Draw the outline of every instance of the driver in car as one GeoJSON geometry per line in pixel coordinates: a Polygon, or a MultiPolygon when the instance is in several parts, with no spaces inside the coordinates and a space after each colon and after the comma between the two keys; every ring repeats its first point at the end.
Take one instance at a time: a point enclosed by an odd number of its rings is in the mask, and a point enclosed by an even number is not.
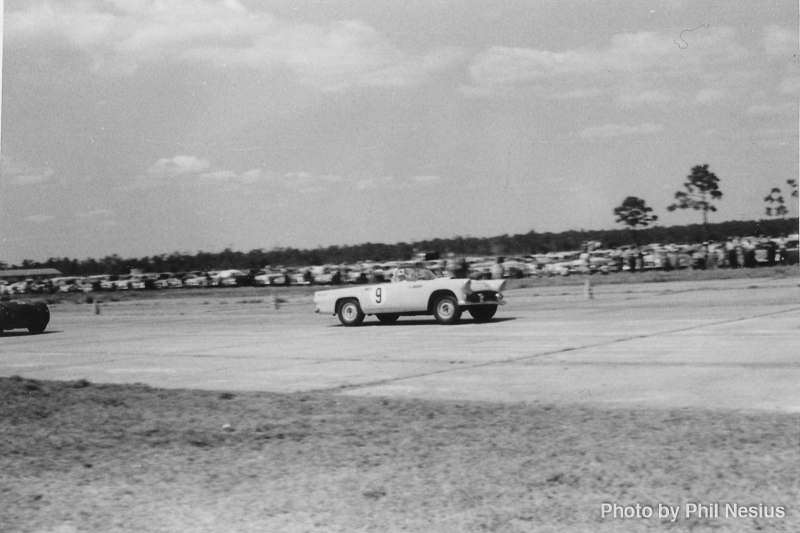
{"type": "Polygon", "coordinates": [[[417,274],[414,269],[410,268],[400,268],[395,275],[395,281],[399,282],[402,281],[410,281],[412,282],[417,281],[417,274]]]}

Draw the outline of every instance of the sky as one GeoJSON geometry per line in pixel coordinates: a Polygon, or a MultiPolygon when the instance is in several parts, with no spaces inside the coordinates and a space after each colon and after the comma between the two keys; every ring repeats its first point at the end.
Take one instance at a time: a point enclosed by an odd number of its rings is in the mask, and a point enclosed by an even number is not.
{"type": "Polygon", "coordinates": [[[19,264],[23,259],[127,257],[283,247],[310,248],[366,243],[413,243],[424,239],[616,228],[613,210],[628,196],[642,197],[665,226],[701,222],[700,212],[666,211],[694,165],[707,164],[720,180],[723,197],[710,222],[765,218],[764,196],[798,176],[798,4],[796,0],[752,2],[707,1],[433,0],[223,0],[4,0],[0,182],[0,262],[19,264]]]}

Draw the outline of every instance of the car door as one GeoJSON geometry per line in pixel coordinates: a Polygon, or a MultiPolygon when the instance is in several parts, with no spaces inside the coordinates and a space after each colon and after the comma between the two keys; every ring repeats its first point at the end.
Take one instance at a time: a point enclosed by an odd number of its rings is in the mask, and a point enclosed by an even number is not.
{"type": "Polygon", "coordinates": [[[404,311],[413,312],[425,311],[427,308],[428,298],[431,292],[430,288],[431,280],[417,280],[415,281],[406,281],[395,284],[397,287],[397,298],[404,311]]]}
{"type": "Polygon", "coordinates": [[[365,288],[367,294],[360,299],[363,312],[367,314],[386,313],[394,313],[407,311],[402,304],[401,295],[403,294],[402,283],[381,283],[383,284],[373,285],[365,288]]]}

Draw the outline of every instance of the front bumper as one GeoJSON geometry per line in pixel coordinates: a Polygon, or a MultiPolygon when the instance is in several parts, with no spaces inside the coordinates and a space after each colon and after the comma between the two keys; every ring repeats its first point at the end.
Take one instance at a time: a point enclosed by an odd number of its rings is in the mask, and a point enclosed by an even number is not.
{"type": "Polygon", "coordinates": [[[459,301],[459,305],[464,306],[489,305],[504,305],[506,304],[501,293],[493,291],[479,291],[481,292],[476,292],[466,295],[464,299],[459,301]]]}

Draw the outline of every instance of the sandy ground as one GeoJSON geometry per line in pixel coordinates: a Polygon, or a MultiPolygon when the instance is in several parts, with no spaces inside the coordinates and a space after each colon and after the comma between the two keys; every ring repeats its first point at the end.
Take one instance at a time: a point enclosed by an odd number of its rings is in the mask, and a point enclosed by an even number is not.
{"type": "Polygon", "coordinates": [[[800,411],[800,360],[796,348],[800,323],[800,287],[796,279],[702,281],[598,286],[587,301],[583,286],[530,288],[507,291],[507,304],[489,324],[477,324],[467,318],[458,326],[440,327],[430,317],[403,318],[393,326],[383,326],[370,317],[361,328],[342,328],[335,317],[314,315],[310,294],[288,291],[280,296],[285,301],[276,310],[270,296],[151,299],[103,303],[97,316],[91,304],[54,304],[50,326],[44,335],[10,332],[0,341],[0,375],[59,380],[87,379],[97,383],[144,383],[155,387],[285,392],[336,391],[344,394],[434,399],[570,403],[663,408],[684,407],[800,411]]]}

